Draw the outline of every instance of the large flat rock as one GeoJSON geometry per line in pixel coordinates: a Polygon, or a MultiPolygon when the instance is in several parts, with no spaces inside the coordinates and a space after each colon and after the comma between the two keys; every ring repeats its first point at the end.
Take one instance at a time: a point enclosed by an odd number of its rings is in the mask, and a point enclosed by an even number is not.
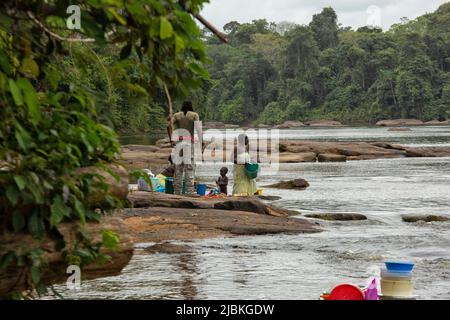
{"type": "Polygon", "coordinates": [[[128,197],[131,207],[136,208],[163,207],[170,208],[193,209],[212,209],[234,211],[242,211],[255,213],[263,215],[268,215],[280,217],[285,217],[299,214],[299,212],[294,211],[278,207],[264,202],[256,196],[252,197],[234,197],[210,198],[204,197],[198,198],[159,193],[135,191],[129,193],[128,197]]]}
{"type": "Polygon", "coordinates": [[[133,235],[134,241],[139,243],[154,242],[159,242],[171,240],[184,240],[201,239],[221,236],[244,235],[248,236],[253,235],[275,234],[282,233],[291,234],[312,233],[321,232],[320,228],[316,225],[308,221],[303,219],[283,217],[278,217],[243,211],[208,209],[194,209],[159,207],[152,207],[150,208],[143,208],[125,209],[120,212],[120,215],[124,220],[133,235]]]}
{"type": "Polygon", "coordinates": [[[382,120],[376,123],[377,126],[413,126],[422,125],[424,124],[423,121],[416,119],[394,119],[392,120],[382,120]]]}

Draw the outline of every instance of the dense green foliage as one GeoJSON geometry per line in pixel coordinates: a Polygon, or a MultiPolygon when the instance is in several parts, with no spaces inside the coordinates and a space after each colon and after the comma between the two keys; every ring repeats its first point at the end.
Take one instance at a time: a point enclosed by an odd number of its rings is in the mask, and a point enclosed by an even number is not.
{"type": "Polygon", "coordinates": [[[403,21],[385,32],[376,28],[363,27],[355,31],[338,25],[336,14],[332,8],[326,8],[319,14],[314,15],[309,26],[283,24],[278,26],[265,20],[256,20],[250,23],[229,22],[224,28],[231,40],[232,46],[220,44],[215,37],[205,32],[204,36],[212,63],[209,67],[212,80],[203,86],[199,107],[205,119],[236,123],[259,122],[269,124],[277,123],[287,120],[307,120],[327,118],[353,123],[360,122],[372,122],[381,119],[413,117],[426,120],[450,117],[450,2],[441,6],[436,12],[422,16],[413,21],[403,21]]]}
{"type": "MultiPolygon", "coordinates": [[[[200,32],[191,14],[198,12],[204,0],[129,0],[81,0],[76,2],[81,8],[81,30],[68,30],[66,9],[72,1],[60,0],[35,0],[11,1],[5,0],[0,3],[0,233],[14,232],[40,239],[44,237],[55,239],[56,246],[67,258],[67,263],[83,265],[97,259],[105,260],[99,251],[102,246],[113,247],[117,239],[115,235],[107,232],[103,234],[103,243],[92,244],[82,231],[85,221],[97,221],[112,209],[120,206],[120,202],[108,194],[108,187],[98,175],[77,173],[78,169],[86,167],[104,168],[116,159],[120,148],[112,127],[130,126],[141,127],[140,121],[148,122],[164,113],[160,106],[147,111],[149,107],[163,101],[162,88],[165,84],[174,97],[187,95],[189,91],[198,88],[207,72],[202,66],[206,59],[205,49],[200,37],[200,32]],[[79,222],[79,241],[72,247],[67,247],[58,231],[58,225],[65,221],[79,222]],[[92,203],[89,195],[107,192],[105,203],[92,203]],[[139,114],[144,114],[148,118],[140,119],[139,114]]],[[[30,289],[36,289],[38,293],[46,292],[40,273],[46,262],[41,259],[43,251],[39,248],[24,248],[18,242],[16,250],[6,252],[0,247],[0,272],[10,266],[25,270],[30,289]]]]}

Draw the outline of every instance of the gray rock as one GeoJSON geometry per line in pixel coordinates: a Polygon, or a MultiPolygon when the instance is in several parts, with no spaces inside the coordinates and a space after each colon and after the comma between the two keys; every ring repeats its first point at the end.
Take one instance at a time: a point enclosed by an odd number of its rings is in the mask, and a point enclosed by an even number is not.
{"type": "Polygon", "coordinates": [[[305,215],[305,217],[323,220],[334,221],[358,221],[367,220],[367,218],[365,215],[354,213],[321,213],[319,214],[309,214],[305,215]]]}
{"type": "Polygon", "coordinates": [[[347,158],[345,155],[329,154],[319,154],[317,158],[319,162],[346,162],[347,158]]]}
{"type": "Polygon", "coordinates": [[[286,189],[292,189],[303,190],[309,187],[309,183],[306,180],[302,179],[294,179],[296,180],[286,181],[285,181],[278,183],[272,185],[266,186],[267,188],[286,189]]]}
{"type": "Polygon", "coordinates": [[[402,215],[402,220],[405,222],[409,223],[413,223],[421,221],[426,222],[441,222],[450,221],[450,217],[446,216],[435,215],[417,214],[409,214],[405,215],[402,215]]]}

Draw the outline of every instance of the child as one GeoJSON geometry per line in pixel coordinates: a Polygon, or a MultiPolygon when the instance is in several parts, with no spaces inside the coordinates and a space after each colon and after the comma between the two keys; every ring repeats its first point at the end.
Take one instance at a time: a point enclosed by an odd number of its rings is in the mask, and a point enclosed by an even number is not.
{"type": "Polygon", "coordinates": [[[222,167],[220,170],[220,176],[217,180],[216,183],[218,186],[222,194],[228,194],[227,189],[228,181],[228,177],[226,176],[228,172],[228,168],[226,167],[222,167]]]}

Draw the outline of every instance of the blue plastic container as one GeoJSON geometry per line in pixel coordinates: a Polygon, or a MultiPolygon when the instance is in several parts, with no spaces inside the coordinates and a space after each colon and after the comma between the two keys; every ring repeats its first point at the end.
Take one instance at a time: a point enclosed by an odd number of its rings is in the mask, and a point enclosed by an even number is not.
{"type": "Polygon", "coordinates": [[[414,264],[409,262],[404,262],[390,261],[386,261],[385,264],[388,271],[393,272],[404,272],[409,273],[407,272],[412,272],[413,268],[414,268],[414,264]]]}
{"type": "Polygon", "coordinates": [[[197,184],[197,194],[201,196],[205,196],[206,195],[207,185],[205,184],[197,184]]]}

